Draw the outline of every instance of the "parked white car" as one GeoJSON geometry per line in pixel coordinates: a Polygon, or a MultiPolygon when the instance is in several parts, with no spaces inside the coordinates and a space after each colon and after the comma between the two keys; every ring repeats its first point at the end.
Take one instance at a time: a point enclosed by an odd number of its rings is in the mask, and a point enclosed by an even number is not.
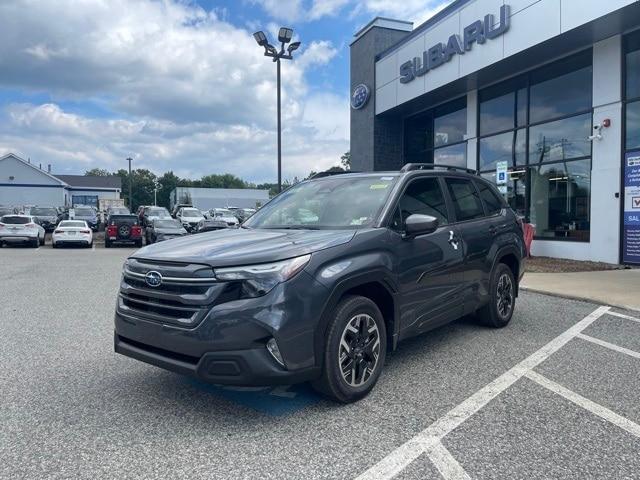
{"type": "Polygon", "coordinates": [[[70,245],[72,244],[87,247],[91,247],[93,243],[92,231],[86,221],[82,220],[66,220],[59,223],[52,235],[52,247],[55,248],[65,245],[70,245]]]}
{"type": "Polygon", "coordinates": [[[5,215],[0,218],[0,245],[7,243],[29,243],[32,247],[37,248],[45,243],[45,230],[42,226],[38,225],[32,216],[26,215],[15,214],[13,215],[5,215]]]}
{"type": "Polygon", "coordinates": [[[177,212],[176,217],[181,223],[186,230],[191,233],[196,231],[198,226],[199,222],[205,218],[201,211],[196,208],[192,207],[183,207],[177,212]]]}
{"type": "Polygon", "coordinates": [[[238,218],[234,214],[231,210],[222,208],[214,208],[209,211],[210,217],[212,219],[222,221],[226,223],[228,227],[233,228],[238,226],[239,222],[238,218]]]}

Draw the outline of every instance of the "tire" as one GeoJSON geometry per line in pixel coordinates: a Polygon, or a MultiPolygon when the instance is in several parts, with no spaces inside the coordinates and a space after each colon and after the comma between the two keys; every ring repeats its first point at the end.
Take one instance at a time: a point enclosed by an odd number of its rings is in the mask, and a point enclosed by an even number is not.
{"type": "Polygon", "coordinates": [[[53,242],[53,239],[52,241],[52,248],[54,249],[58,248],[56,244],[56,243],[53,242]]]}
{"type": "Polygon", "coordinates": [[[312,383],[313,388],[322,394],[338,402],[345,403],[354,402],[366,396],[374,387],[381,373],[386,355],[386,330],[383,316],[375,303],[366,297],[358,296],[346,296],[336,307],[327,328],[323,367],[321,377],[312,383]],[[354,369],[348,367],[356,362],[354,369]],[[342,364],[339,359],[344,356],[342,364]],[[367,331],[363,330],[366,325],[367,331]],[[356,358],[351,357],[355,354],[356,358]]]}
{"type": "Polygon", "coordinates": [[[105,248],[111,248],[111,244],[109,239],[105,239],[105,248]]]}
{"type": "Polygon", "coordinates": [[[37,237],[33,240],[32,240],[30,244],[32,247],[37,249],[39,247],[40,243],[39,237],[37,237]]]}
{"type": "Polygon", "coordinates": [[[143,245],[143,240],[141,239],[137,240],[136,239],[135,245],[137,248],[141,248],[143,245]]]}
{"type": "Polygon", "coordinates": [[[40,246],[44,246],[45,244],[45,239],[44,235],[40,241],[39,239],[39,244],[40,246]]]}
{"type": "Polygon", "coordinates": [[[488,304],[479,309],[477,316],[479,323],[494,328],[502,328],[509,324],[515,308],[516,294],[516,285],[513,273],[507,265],[500,263],[496,267],[492,275],[490,289],[490,299],[488,304]]]}

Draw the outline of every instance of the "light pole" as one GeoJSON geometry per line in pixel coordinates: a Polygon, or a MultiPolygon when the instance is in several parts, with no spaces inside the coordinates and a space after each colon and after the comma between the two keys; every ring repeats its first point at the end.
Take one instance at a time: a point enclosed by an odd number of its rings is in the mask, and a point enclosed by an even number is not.
{"type": "Polygon", "coordinates": [[[281,43],[281,47],[279,51],[273,46],[269,42],[264,32],[260,31],[253,34],[254,38],[259,46],[263,47],[265,56],[273,58],[273,62],[277,63],[277,150],[278,172],[278,193],[281,192],[282,179],[281,172],[281,70],[280,59],[286,59],[291,60],[293,51],[299,48],[301,42],[294,42],[289,45],[285,52],[285,46],[291,41],[293,34],[293,30],[289,28],[281,27],[278,34],[278,39],[281,43]]]}
{"type": "Polygon", "coordinates": [[[162,188],[162,185],[156,180],[154,180],[154,206],[157,206],[157,191],[162,188]]]}
{"type": "Polygon", "coordinates": [[[133,158],[129,157],[126,160],[128,161],[128,165],[129,185],[129,209],[131,213],[132,211],[132,206],[133,208],[132,199],[132,182],[131,165],[132,159],[133,158]]]}

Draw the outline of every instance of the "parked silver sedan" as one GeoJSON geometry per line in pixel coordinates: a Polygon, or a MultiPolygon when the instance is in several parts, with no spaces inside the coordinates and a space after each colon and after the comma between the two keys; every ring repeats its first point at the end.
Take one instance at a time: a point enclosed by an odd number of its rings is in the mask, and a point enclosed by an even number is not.
{"type": "Polygon", "coordinates": [[[13,214],[0,217],[0,245],[14,243],[27,243],[36,248],[45,243],[45,229],[37,223],[33,217],[29,215],[25,215],[13,214]]]}

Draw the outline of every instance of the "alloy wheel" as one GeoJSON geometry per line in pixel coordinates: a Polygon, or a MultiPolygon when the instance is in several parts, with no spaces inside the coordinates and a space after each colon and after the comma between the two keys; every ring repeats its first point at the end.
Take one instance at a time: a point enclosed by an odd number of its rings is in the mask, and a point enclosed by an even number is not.
{"type": "Polygon", "coordinates": [[[514,297],[513,288],[513,283],[510,276],[506,273],[504,273],[499,277],[497,289],[497,311],[502,318],[507,318],[510,314],[513,307],[513,301],[514,297]]]}
{"type": "Polygon", "coordinates": [[[376,370],[380,353],[380,332],[374,319],[369,314],[357,314],[349,320],[342,334],[338,354],[338,360],[342,377],[349,386],[358,387],[366,383],[376,370]]]}

